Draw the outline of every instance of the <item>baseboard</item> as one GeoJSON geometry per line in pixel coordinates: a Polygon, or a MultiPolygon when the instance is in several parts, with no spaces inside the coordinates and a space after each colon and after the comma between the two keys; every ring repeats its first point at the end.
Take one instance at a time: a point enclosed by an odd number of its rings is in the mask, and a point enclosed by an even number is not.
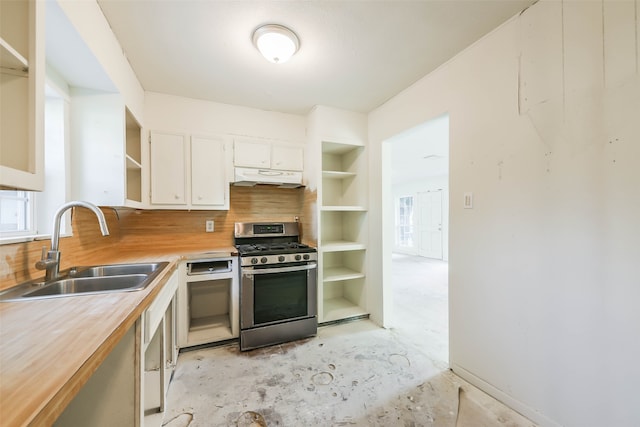
{"type": "Polygon", "coordinates": [[[455,374],[509,407],[540,426],[547,427],[561,427],[561,425],[545,416],[539,412],[528,406],[478,377],[457,364],[452,362],[450,368],[455,374]]]}

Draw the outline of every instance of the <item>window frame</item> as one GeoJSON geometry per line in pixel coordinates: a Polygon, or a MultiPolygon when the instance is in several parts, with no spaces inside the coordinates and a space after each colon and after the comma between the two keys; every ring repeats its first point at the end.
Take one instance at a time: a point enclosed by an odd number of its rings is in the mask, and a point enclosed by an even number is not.
{"type": "Polygon", "coordinates": [[[406,195],[404,196],[398,196],[396,203],[396,213],[395,242],[397,247],[402,248],[415,248],[414,227],[415,199],[414,195],[406,195]],[[409,212],[403,212],[403,208],[407,208],[408,205],[403,200],[410,200],[409,212]]]}

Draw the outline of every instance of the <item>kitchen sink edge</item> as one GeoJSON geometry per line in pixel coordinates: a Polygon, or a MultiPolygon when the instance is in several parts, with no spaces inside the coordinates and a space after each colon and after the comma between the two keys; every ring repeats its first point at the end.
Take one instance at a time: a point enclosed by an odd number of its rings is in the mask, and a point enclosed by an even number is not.
{"type": "Polygon", "coordinates": [[[150,262],[119,264],[110,264],[72,267],[63,271],[59,278],[45,282],[43,278],[24,282],[0,292],[0,302],[7,302],[30,301],[38,299],[61,298],[75,297],[85,295],[109,294],[119,292],[129,292],[145,290],[170,263],[166,262],[150,262]]]}

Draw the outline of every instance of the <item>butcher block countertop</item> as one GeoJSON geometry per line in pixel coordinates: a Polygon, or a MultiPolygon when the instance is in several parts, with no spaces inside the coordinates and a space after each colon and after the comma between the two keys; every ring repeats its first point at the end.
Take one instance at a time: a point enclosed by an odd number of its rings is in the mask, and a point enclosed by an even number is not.
{"type": "Polygon", "coordinates": [[[0,303],[0,424],[4,426],[51,425],[136,321],[153,300],[174,271],[181,260],[214,258],[235,255],[235,248],[221,248],[210,252],[161,254],[121,254],[118,259],[109,259],[107,263],[154,262],[169,261],[169,265],[144,290],[93,295],[83,295],[46,299],[0,303]]]}

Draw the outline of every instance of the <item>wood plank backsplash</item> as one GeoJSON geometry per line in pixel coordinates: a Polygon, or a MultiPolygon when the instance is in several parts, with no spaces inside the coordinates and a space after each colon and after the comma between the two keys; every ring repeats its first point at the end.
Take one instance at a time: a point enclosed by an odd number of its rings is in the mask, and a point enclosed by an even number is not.
{"type": "MultiPolygon", "coordinates": [[[[102,237],[95,215],[84,208],[74,208],[72,215],[73,236],[60,238],[61,270],[76,265],[87,265],[121,259],[127,254],[154,253],[176,253],[205,251],[217,248],[233,246],[233,231],[235,222],[270,221],[292,221],[298,216],[302,225],[302,241],[316,246],[316,192],[305,189],[283,189],[271,186],[260,185],[255,187],[240,187],[230,186],[230,211],[140,210],[102,207],[110,232],[110,236],[102,237]],[[213,218],[215,230],[211,233],[205,232],[205,221],[213,218]]],[[[35,269],[35,263],[40,259],[42,246],[50,247],[49,239],[32,242],[0,245],[0,291],[23,281],[42,277],[44,273],[35,269]]]]}

